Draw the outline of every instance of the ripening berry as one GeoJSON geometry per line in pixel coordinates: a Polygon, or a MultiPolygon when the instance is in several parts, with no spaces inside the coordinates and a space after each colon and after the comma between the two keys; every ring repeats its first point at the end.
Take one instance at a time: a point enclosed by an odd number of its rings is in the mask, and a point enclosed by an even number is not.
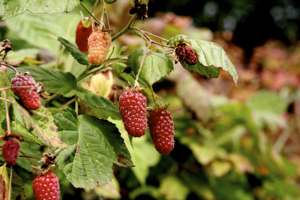
{"type": "Polygon", "coordinates": [[[159,153],[163,154],[167,154],[171,152],[173,150],[174,146],[174,123],[170,113],[164,109],[158,109],[151,112],[148,117],[148,125],[151,136],[152,139],[156,149],[159,153]]]}
{"type": "Polygon", "coordinates": [[[77,45],[79,50],[82,52],[88,52],[88,39],[89,37],[92,33],[92,27],[91,25],[86,27],[86,25],[85,27],[86,21],[82,21],[82,20],[78,23],[76,31],[76,37],[75,41],[77,45]]]}
{"type": "Polygon", "coordinates": [[[122,117],[126,131],[128,132],[128,134],[134,137],[140,137],[144,135],[145,135],[146,130],[147,126],[146,111],[146,107],[147,101],[146,97],[142,94],[138,92],[131,91],[127,91],[123,93],[122,94],[119,99],[119,111],[122,117]]]}
{"type": "Polygon", "coordinates": [[[3,143],[2,150],[2,154],[4,158],[6,163],[9,165],[16,165],[17,160],[19,155],[18,152],[20,148],[20,144],[16,140],[10,139],[3,143]]]}
{"type": "Polygon", "coordinates": [[[190,46],[178,45],[178,47],[176,49],[176,54],[179,58],[182,61],[188,64],[189,65],[193,65],[197,64],[198,58],[196,53],[195,52],[190,46]]]}
{"type": "Polygon", "coordinates": [[[103,32],[102,30],[98,30],[94,32],[93,32],[88,39],[89,52],[88,55],[88,60],[92,65],[96,65],[97,66],[103,64],[107,53],[108,53],[110,45],[111,45],[111,37],[108,32],[103,32]]]}
{"type": "Polygon", "coordinates": [[[30,110],[35,110],[39,108],[40,108],[41,105],[40,98],[37,92],[36,93],[36,89],[29,87],[23,87],[26,86],[30,86],[35,87],[36,83],[33,77],[26,75],[20,75],[22,76],[17,76],[13,78],[12,77],[11,84],[12,90],[16,96],[18,96],[22,103],[23,103],[24,107],[30,110]]]}
{"type": "Polygon", "coordinates": [[[38,200],[59,200],[60,193],[60,189],[59,180],[57,176],[53,173],[52,172],[48,172],[44,175],[42,175],[35,178],[33,182],[33,190],[35,195],[35,199],[38,200]]]}

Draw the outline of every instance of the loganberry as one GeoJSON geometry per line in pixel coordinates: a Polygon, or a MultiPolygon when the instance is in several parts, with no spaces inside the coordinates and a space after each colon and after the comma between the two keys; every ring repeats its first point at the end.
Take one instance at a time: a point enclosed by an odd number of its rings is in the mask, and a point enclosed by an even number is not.
{"type": "Polygon", "coordinates": [[[108,53],[110,45],[111,45],[111,37],[108,32],[102,31],[103,30],[98,30],[94,32],[93,32],[88,39],[88,48],[89,46],[88,60],[92,65],[96,65],[97,66],[103,64],[107,53],[108,53]]]}
{"type": "Polygon", "coordinates": [[[57,176],[53,173],[50,171],[43,175],[39,176],[34,179],[33,184],[33,190],[35,195],[35,199],[38,200],[44,200],[48,199],[55,200],[59,200],[60,192],[59,180],[57,176]]]}
{"type": "Polygon", "coordinates": [[[185,44],[179,44],[176,49],[176,54],[180,60],[188,64],[189,65],[195,65],[197,63],[198,59],[197,55],[194,51],[190,46],[186,46],[185,44]]]}
{"type": "Polygon", "coordinates": [[[157,108],[150,112],[150,113],[148,117],[148,125],[152,140],[153,140],[156,149],[159,153],[163,154],[167,154],[171,152],[173,150],[174,146],[174,123],[170,113],[164,108],[157,108]]]}
{"type": "Polygon", "coordinates": [[[85,18],[79,22],[77,26],[76,33],[76,37],[75,41],[78,47],[81,52],[88,52],[88,39],[92,32],[92,27],[87,21],[88,18],[85,18]]]}
{"type": "Polygon", "coordinates": [[[22,103],[23,103],[24,107],[30,110],[35,110],[39,108],[40,108],[41,104],[39,95],[36,90],[37,89],[31,88],[31,87],[35,87],[36,85],[34,78],[25,74],[26,75],[17,76],[13,78],[12,77],[11,84],[12,90],[16,96],[18,96],[22,103]],[[28,86],[30,86],[29,87],[25,87],[28,86]]]}
{"type": "Polygon", "coordinates": [[[139,92],[134,90],[131,90],[123,92],[119,99],[119,111],[122,117],[126,131],[132,136],[135,137],[140,137],[144,135],[146,131],[147,125],[146,112],[146,108],[147,100],[145,96],[139,92]]]}
{"type": "Polygon", "coordinates": [[[16,165],[17,160],[19,155],[18,152],[20,148],[20,146],[19,142],[13,139],[9,139],[3,143],[2,150],[2,154],[4,158],[6,163],[9,165],[16,165]]]}

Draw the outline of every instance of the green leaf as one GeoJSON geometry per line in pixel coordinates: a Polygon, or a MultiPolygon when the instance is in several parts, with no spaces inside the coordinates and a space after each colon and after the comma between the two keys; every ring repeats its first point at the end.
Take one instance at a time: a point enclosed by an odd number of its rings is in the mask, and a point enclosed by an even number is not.
{"type": "MultiPolygon", "coordinates": [[[[41,150],[39,145],[31,143],[32,142],[24,142],[20,143],[20,148],[23,153],[27,156],[37,157],[42,159],[43,153],[41,150]]],[[[28,171],[29,172],[35,173],[36,171],[36,170],[32,168],[32,163],[25,157],[19,157],[17,161],[18,166],[19,166],[28,171]]],[[[40,165],[38,162],[40,161],[36,159],[32,159],[32,160],[36,165],[40,165]]],[[[18,153],[21,155],[24,155],[20,153],[18,153]]]]}
{"type": "Polygon", "coordinates": [[[25,125],[26,129],[32,128],[33,129],[33,133],[37,135],[39,139],[43,141],[49,146],[56,148],[65,148],[69,146],[69,145],[65,143],[60,140],[58,130],[57,132],[57,127],[54,122],[54,119],[50,111],[49,111],[44,107],[43,106],[36,110],[31,111],[32,115],[25,109],[20,105],[16,101],[15,99],[11,97],[10,99],[13,105],[17,106],[16,107],[20,112],[23,118],[25,125]]]}
{"type": "Polygon", "coordinates": [[[106,3],[111,4],[117,1],[115,0],[105,0],[106,3]]]}
{"type": "Polygon", "coordinates": [[[63,95],[65,97],[72,97],[76,92],[77,83],[76,78],[74,75],[68,72],[67,73],[60,71],[39,67],[21,67],[23,68],[18,68],[19,71],[24,72],[30,72],[30,76],[34,77],[36,82],[42,82],[44,87],[46,91],[63,95]]]}
{"type": "MultiPolygon", "coordinates": [[[[150,50],[147,51],[142,68],[139,77],[140,78],[145,81],[150,85],[158,81],[163,77],[168,74],[173,70],[173,64],[170,58],[166,55],[161,53],[157,53],[150,50]]],[[[138,73],[142,59],[145,53],[145,49],[138,49],[130,54],[128,58],[128,65],[133,71],[136,75],[138,73]]]]}
{"type": "Polygon", "coordinates": [[[66,48],[71,54],[78,62],[79,63],[83,65],[90,65],[90,64],[86,58],[85,54],[84,54],[73,44],[67,40],[63,38],[59,37],[58,38],[58,39],[66,48]]]}
{"type": "Polygon", "coordinates": [[[237,85],[238,79],[238,75],[236,70],[234,66],[228,57],[226,53],[222,47],[215,43],[207,41],[201,40],[197,40],[187,39],[187,43],[188,41],[190,43],[192,48],[196,53],[198,57],[198,61],[196,65],[187,65],[186,63],[182,63],[183,67],[189,71],[192,72],[198,73],[198,74],[206,76],[208,78],[216,78],[218,77],[220,68],[230,73],[236,85],[237,85]]]}
{"type": "Polygon", "coordinates": [[[99,96],[87,90],[80,87],[77,87],[77,91],[76,96],[81,99],[81,104],[85,109],[88,114],[93,115],[100,118],[106,119],[110,117],[113,119],[121,119],[119,112],[118,106],[107,99],[101,96],[99,96]]]}
{"type": "Polygon", "coordinates": [[[169,42],[168,40],[167,45],[169,45],[173,47],[175,47],[179,44],[178,43],[183,41],[188,38],[188,36],[181,34],[179,34],[169,39],[169,42]]]}
{"type": "Polygon", "coordinates": [[[3,2],[4,8],[4,19],[10,18],[22,14],[27,11],[32,13],[39,14],[47,13],[50,14],[54,14],[66,12],[70,12],[76,7],[80,4],[80,0],[54,0],[50,1],[34,0],[4,0],[4,4],[3,2]]]}
{"type": "MultiPolygon", "coordinates": [[[[24,184],[22,178],[17,174],[15,170],[13,170],[12,177],[12,188],[11,199],[21,199],[25,198],[24,187],[23,189],[24,184]]],[[[10,166],[9,168],[7,167],[8,178],[9,176],[10,178],[10,172],[11,174],[10,166]]]]}
{"type": "MultiPolygon", "coordinates": [[[[132,85],[136,84],[135,83],[136,76],[132,71],[129,73],[123,72],[126,70],[127,66],[126,64],[118,62],[117,62],[113,64],[113,68],[116,72],[120,74],[121,77],[132,85]]],[[[148,94],[148,95],[152,95],[152,94],[151,90],[145,81],[140,78],[139,77],[138,82],[140,85],[140,87],[144,88],[143,91],[144,92],[148,94]]],[[[154,95],[157,96],[157,94],[154,95]]]]}
{"type": "Polygon", "coordinates": [[[14,121],[12,121],[10,125],[11,125],[11,131],[12,133],[19,134],[24,140],[29,142],[33,142],[40,145],[43,145],[43,142],[37,137],[29,132],[17,119],[14,119],[14,121]]]}
{"type": "Polygon", "coordinates": [[[112,181],[107,184],[103,186],[99,185],[98,187],[94,189],[94,192],[99,196],[101,196],[105,198],[106,199],[121,199],[120,188],[119,184],[116,178],[114,176],[112,180],[112,181]]]}
{"type": "Polygon", "coordinates": [[[197,117],[204,122],[206,122],[210,119],[211,111],[210,112],[211,103],[210,101],[211,97],[210,93],[206,91],[192,75],[188,72],[182,68],[181,67],[177,70],[179,70],[178,76],[176,80],[177,81],[176,88],[177,93],[179,97],[181,97],[184,103],[193,111],[194,111],[197,117]]]}
{"type": "Polygon", "coordinates": [[[10,51],[8,55],[7,56],[6,60],[8,64],[13,65],[13,66],[21,64],[24,60],[26,58],[36,58],[38,54],[39,51],[40,50],[31,48],[32,49],[24,49],[17,51],[10,51]]]}
{"type": "MultiPolygon", "coordinates": [[[[12,41],[15,46],[14,40],[20,38],[24,40],[31,45],[41,48],[49,50],[54,53],[58,54],[61,46],[58,41],[50,37],[50,35],[57,37],[58,36],[66,36],[68,33],[69,23],[70,27],[69,35],[68,39],[71,41],[75,41],[75,35],[77,23],[70,24],[70,21],[80,21],[80,15],[73,13],[66,14],[48,15],[39,15],[27,13],[7,20],[6,21],[7,26],[10,32],[17,34],[18,38],[17,37],[12,41]]],[[[21,47],[20,44],[16,44],[17,46],[21,47]]]]}
{"type": "MultiPolygon", "coordinates": [[[[80,115],[77,120],[77,140],[70,144],[71,146],[61,151],[57,157],[56,161],[62,171],[63,170],[66,175],[68,180],[76,187],[88,188],[92,188],[96,187],[98,182],[101,185],[107,184],[112,178],[113,174],[112,167],[114,163],[124,167],[132,166],[130,155],[115,125],[105,120],[98,119],[88,115],[80,115]]],[[[64,113],[63,116],[68,116],[72,119],[63,118],[57,119],[60,124],[64,124],[63,120],[73,121],[73,115],[64,113]]],[[[68,134],[67,132],[61,133],[62,134],[68,134]]],[[[70,129],[74,129],[73,125],[70,129]]]]}
{"type": "Polygon", "coordinates": [[[189,193],[189,189],[183,184],[177,176],[173,175],[169,175],[163,178],[159,187],[159,193],[165,197],[165,199],[179,200],[186,199],[189,193]]]}
{"type": "Polygon", "coordinates": [[[278,114],[276,115],[282,114],[285,112],[286,112],[289,102],[285,99],[274,92],[265,90],[263,90],[255,93],[251,98],[248,103],[251,109],[252,109],[259,112],[269,112],[273,114],[278,114]]]}

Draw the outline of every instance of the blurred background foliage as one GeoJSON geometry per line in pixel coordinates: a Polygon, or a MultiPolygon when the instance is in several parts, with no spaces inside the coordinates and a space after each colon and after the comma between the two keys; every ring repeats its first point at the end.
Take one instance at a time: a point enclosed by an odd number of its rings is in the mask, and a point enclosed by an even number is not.
{"type": "MultiPolygon", "coordinates": [[[[218,79],[209,79],[187,72],[178,63],[172,74],[154,85],[154,91],[161,97],[163,102],[172,102],[169,108],[175,123],[175,149],[168,155],[157,154],[148,132],[145,137],[133,140],[133,149],[130,144],[121,121],[114,121],[124,138],[132,156],[135,168],[123,168],[115,166],[115,177],[111,183],[92,190],[76,189],[67,181],[62,171],[56,171],[61,181],[61,191],[64,199],[155,199],[256,200],[281,200],[300,199],[300,92],[299,88],[300,78],[300,47],[299,36],[300,2],[287,0],[265,1],[248,0],[244,1],[230,0],[202,1],[158,0],[149,2],[149,17],[144,24],[139,20],[134,26],[168,39],[180,33],[187,35],[191,38],[209,40],[222,46],[238,71],[239,81],[236,88],[230,75],[222,70],[218,79]]],[[[27,13],[5,21],[0,21],[0,39],[11,39],[14,49],[8,56],[7,60],[11,65],[56,68],[78,74],[86,68],[78,64],[66,51],[57,60],[61,48],[60,44],[48,35],[64,37],[74,43],[75,29],[80,17],[79,11],[84,9],[78,8],[71,13],[55,15],[34,15],[27,13]]],[[[122,91],[122,86],[128,84],[124,80],[125,73],[121,74],[117,73],[126,66],[115,64],[110,71],[100,73],[82,81],[81,85],[97,94],[102,95],[114,101],[122,91]]],[[[128,14],[130,7],[129,0],[117,0],[115,4],[107,5],[111,27],[115,33],[121,30],[130,18],[128,14]]],[[[114,56],[126,56],[134,50],[145,45],[143,40],[132,33],[121,36],[114,44],[114,56]]],[[[26,196],[31,196],[32,179],[23,168],[18,168],[17,172],[23,179],[26,196]]],[[[49,107],[55,108],[62,107],[69,99],[58,98],[49,107]]],[[[100,19],[101,7],[95,9],[95,15],[100,19]]],[[[148,95],[148,106],[153,106],[152,97],[148,95]]],[[[83,1],[91,8],[94,1],[83,1]]],[[[4,12],[0,6],[0,16],[4,12]]]]}

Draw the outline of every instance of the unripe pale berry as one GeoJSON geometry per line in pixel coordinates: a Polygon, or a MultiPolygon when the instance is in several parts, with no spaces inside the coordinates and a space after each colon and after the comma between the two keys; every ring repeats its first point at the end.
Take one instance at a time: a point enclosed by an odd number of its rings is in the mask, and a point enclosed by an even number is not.
{"type": "Polygon", "coordinates": [[[96,65],[97,66],[103,64],[107,53],[108,53],[110,45],[111,45],[111,37],[108,32],[103,32],[102,30],[98,30],[94,32],[93,32],[88,39],[89,52],[88,55],[88,60],[92,65],[96,65]]]}

